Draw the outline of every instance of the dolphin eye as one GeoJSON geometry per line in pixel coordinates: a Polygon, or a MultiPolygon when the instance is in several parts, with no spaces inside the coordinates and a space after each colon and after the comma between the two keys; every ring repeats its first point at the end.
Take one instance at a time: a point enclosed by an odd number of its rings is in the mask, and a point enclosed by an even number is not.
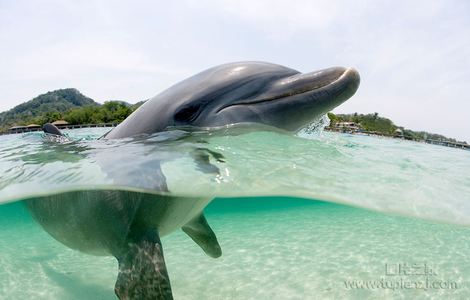
{"type": "Polygon", "coordinates": [[[198,117],[199,113],[200,105],[190,105],[184,107],[177,112],[174,117],[175,121],[182,122],[188,122],[193,121],[198,117]]]}

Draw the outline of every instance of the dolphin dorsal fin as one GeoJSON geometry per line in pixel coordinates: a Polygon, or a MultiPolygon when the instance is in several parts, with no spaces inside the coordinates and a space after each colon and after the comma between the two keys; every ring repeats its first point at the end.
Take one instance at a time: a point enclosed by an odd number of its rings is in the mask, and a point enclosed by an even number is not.
{"type": "Polygon", "coordinates": [[[50,123],[47,123],[43,125],[43,129],[44,133],[49,134],[57,135],[59,136],[63,136],[62,132],[54,125],[50,123]]]}
{"type": "Polygon", "coordinates": [[[214,233],[210,227],[203,213],[201,213],[195,217],[182,227],[182,230],[195,242],[201,247],[206,254],[214,258],[220,257],[222,253],[221,248],[214,233]]]}

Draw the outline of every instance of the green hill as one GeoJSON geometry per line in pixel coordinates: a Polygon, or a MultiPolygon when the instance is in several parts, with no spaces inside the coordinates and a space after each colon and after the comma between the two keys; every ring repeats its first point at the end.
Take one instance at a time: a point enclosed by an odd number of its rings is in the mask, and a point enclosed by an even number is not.
{"type": "Polygon", "coordinates": [[[142,104],[146,101],[143,101],[133,104],[122,100],[108,101],[102,105],[85,96],[75,89],[70,88],[53,91],[43,94],[29,101],[19,105],[8,111],[0,113],[0,132],[8,131],[11,126],[22,126],[32,124],[42,125],[46,123],[62,119],[73,125],[82,124],[117,123],[121,122],[142,104]]]}
{"type": "Polygon", "coordinates": [[[49,119],[60,118],[60,115],[72,109],[87,106],[99,106],[100,104],[82,94],[77,89],[69,88],[49,92],[38,96],[31,100],[21,104],[5,112],[0,113],[0,129],[6,129],[12,126],[21,125],[26,125],[32,123],[44,123],[44,119],[49,119]]]}

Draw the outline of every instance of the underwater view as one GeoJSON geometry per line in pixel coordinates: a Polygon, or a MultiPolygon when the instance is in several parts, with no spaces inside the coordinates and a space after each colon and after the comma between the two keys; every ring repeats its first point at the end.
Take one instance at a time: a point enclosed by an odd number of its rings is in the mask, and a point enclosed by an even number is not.
{"type": "MultiPolygon", "coordinates": [[[[159,133],[115,140],[97,140],[110,129],[96,128],[65,130],[64,141],[38,132],[0,136],[0,167],[3,172],[0,182],[0,294],[2,299],[115,299],[114,288],[118,266],[116,259],[91,250],[77,251],[78,246],[64,243],[60,231],[53,232],[37,210],[46,201],[58,206],[61,201],[75,201],[76,207],[86,206],[101,199],[145,199],[182,207],[200,199],[197,205],[208,205],[204,210],[207,221],[216,235],[223,254],[217,259],[209,257],[184,232],[162,228],[162,243],[174,299],[414,299],[466,299],[470,293],[470,171],[470,151],[395,139],[325,132],[317,128],[303,131],[296,135],[266,126],[242,124],[203,131],[179,128],[159,133]]],[[[78,212],[48,216],[62,229],[81,224],[99,230],[101,213],[98,205],[95,214],[85,220],[78,212]]],[[[116,227],[108,230],[122,230],[116,222],[116,227]]]]}

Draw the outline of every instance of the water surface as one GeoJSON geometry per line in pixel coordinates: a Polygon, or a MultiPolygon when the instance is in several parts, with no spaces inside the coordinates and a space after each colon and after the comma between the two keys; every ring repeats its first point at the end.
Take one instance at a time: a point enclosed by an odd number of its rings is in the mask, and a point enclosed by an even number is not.
{"type": "Polygon", "coordinates": [[[204,132],[176,130],[160,134],[116,141],[95,140],[106,131],[99,128],[66,132],[74,142],[60,143],[49,140],[39,133],[0,137],[0,167],[3,172],[0,182],[0,229],[0,294],[9,299],[39,298],[44,299],[114,299],[113,288],[118,267],[114,258],[89,256],[67,248],[53,239],[32,220],[22,201],[74,190],[107,189],[152,193],[159,193],[163,176],[170,193],[184,197],[219,197],[206,208],[207,219],[216,233],[223,250],[223,257],[215,260],[208,257],[183,233],[177,232],[162,239],[175,299],[296,299],[433,298],[465,299],[470,293],[470,263],[468,253],[470,243],[470,151],[397,140],[329,133],[317,134],[303,133],[302,139],[267,127],[254,131],[242,126],[204,132]],[[392,274],[396,268],[416,270],[414,274],[392,274]],[[430,268],[432,274],[415,273],[430,268]],[[371,281],[373,286],[357,286],[371,281]],[[439,282],[438,288],[428,284],[439,282]],[[207,154],[208,161],[199,159],[207,154]],[[417,287],[422,282],[429,286],[417,287]]]}

